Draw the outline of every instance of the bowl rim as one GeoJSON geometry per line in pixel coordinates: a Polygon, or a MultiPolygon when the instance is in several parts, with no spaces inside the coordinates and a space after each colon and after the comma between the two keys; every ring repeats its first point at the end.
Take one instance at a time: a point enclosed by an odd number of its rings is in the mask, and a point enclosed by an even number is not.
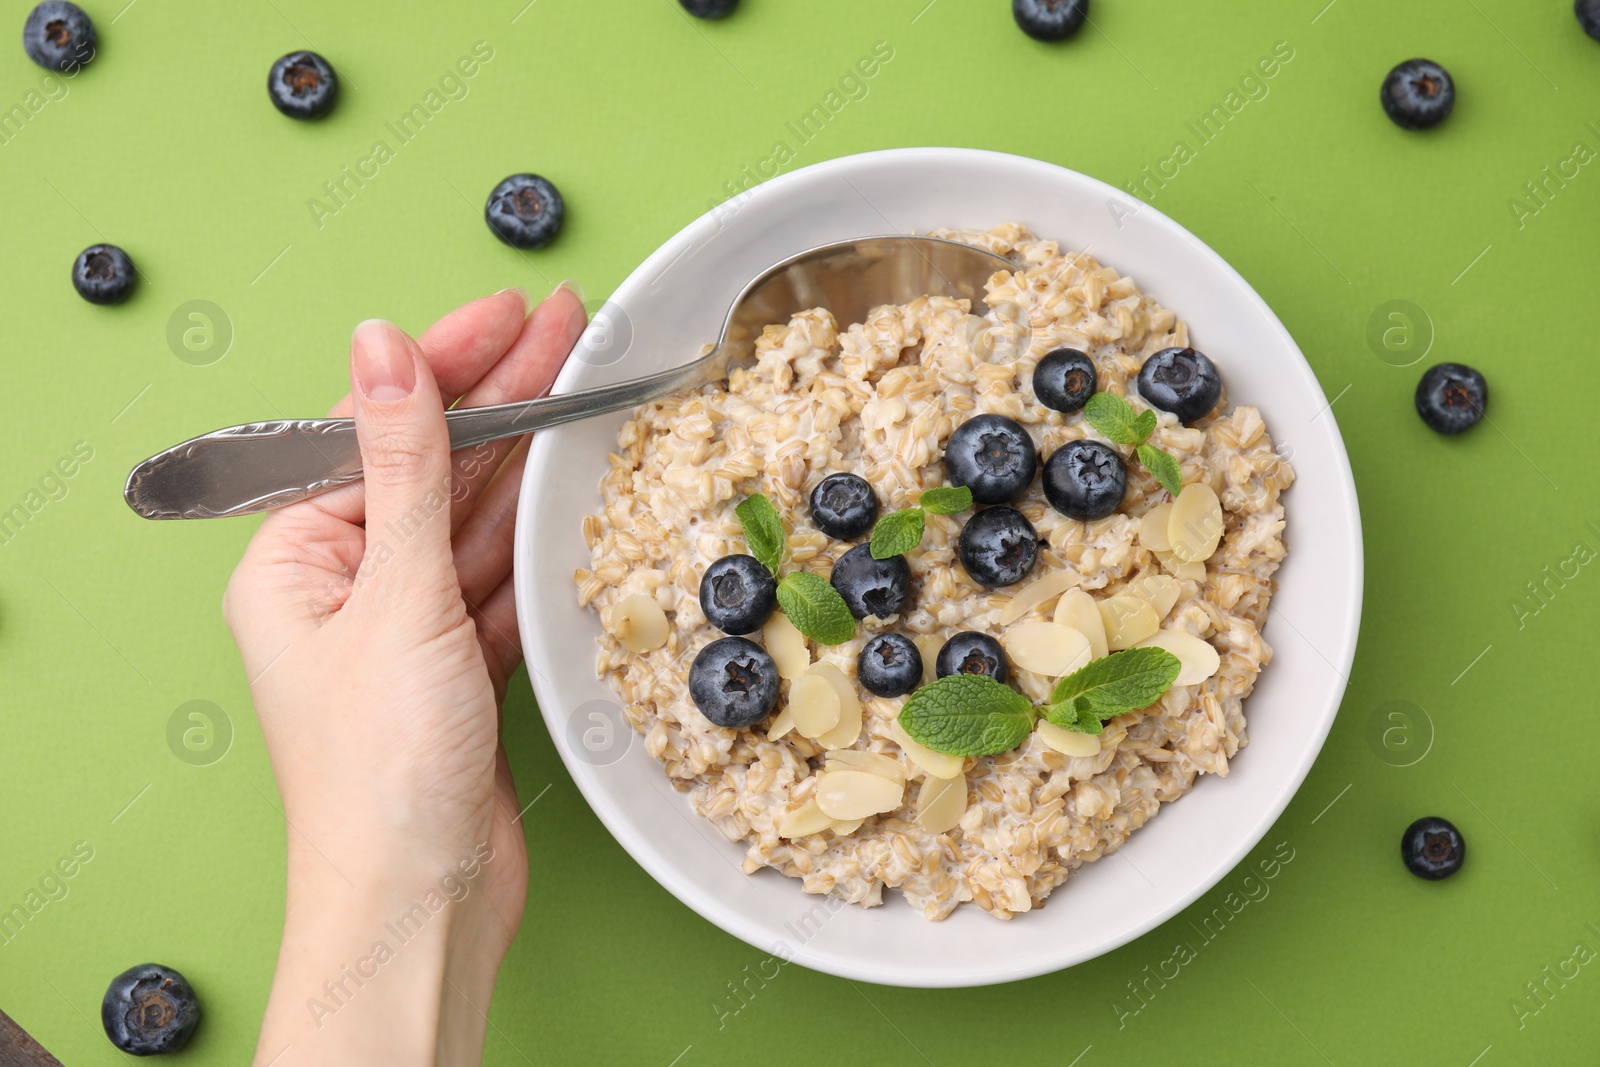
{"type": "MultiPolygon", "coordinates": [[[[1071,967],[1128,944],[1173,918],[1218,884],[1261,842],[1301,787],[1322,750],[1346,691],[1359,635],[1364,587],[1364,555],[1358,498],[1346,448],[1327,397],[1298,344],[1267,303],[1233,267],[1201,239],[1157,208],[1083,172],[1030,157],[984,149],[928,146],[878,150],[837,157],[773,177],[739,194],[737,211],[784,195],[790,187],[885,162],[906,160],[932,165],[957,159],[1062,173],[1112,199],[1131,204],[1171,237],[1189,246],[1255,309],[1295,358],[1293,371],[1312,396],[1321,398],[1331,433],[1332,474],[1339,491],[1339,511],[1351,554],[1343,598],[1327,607],[1342,616],[1337,650],[1320,654],[1339,677],[1339,684],[1330,685],[1316,710],[1316,726],[1303,755],[1247,826],[1242,825],[1232,848],[1212,856],[1190,890],[1172,896],[1142,920],[1056,961],[994,966],[958,976],[903,967],[890,960],[872,963],[817,950],[809,941],[790,946],[785,961],[844,978],[906,987],[959,988],[1021,980],[1071,967]]],[[[570,761],[555,711],[543,698],[537,702],[558,753],[588,804],[624,850],[679,901],[720,929],[761,950],[770,949],[772,931],[732,910],[719,908],[716,898],[668,864],[657,864],[624,810],[612,798],[591,766],[570,761]]],[[[625,307],[631,295],[658,279],[662,271],[720,229],[725,204],[704,212],[665,241],[619,284],[609,300],[625,307]]],[[[538,507],[537,476],[557,435],[534,433],[519,494],[514,533],[514,559],[526,558],[538,507]]],[[[538,623],[532,613],[537,597],[526,567],[514,569],[515,598],[524,653],[532,669],[538,623]]],[[[573,392],[586,364],[569,359],[549,392],[573,392]]]]}

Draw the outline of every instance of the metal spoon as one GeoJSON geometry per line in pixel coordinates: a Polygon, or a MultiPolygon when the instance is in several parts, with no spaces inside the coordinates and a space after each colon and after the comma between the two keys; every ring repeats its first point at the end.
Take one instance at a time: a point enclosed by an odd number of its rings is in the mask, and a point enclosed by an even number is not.
{"type": "MultiPolygon", "coordinates": [[[[755,341],[766,325],[785,322],[796,312],[817,307],[829,309],[841,325],[862,322],[874,306],[905,303],[925,294],[968,298],[976,311],[984,310],[984,285],[995,272],[1016,267],[999,255],[962,243],[930,237],[879,236],[818,246],[777,264],[750,282],[732,303],[716,350],[692,362],[641,379],[528,401],[448,411],[446,415],[452,451],[632,406],[725,380],[731,370],[755,363],[755,341]]],[[[253,423],[221,429],[179,444],[137,465],[129,474],[124,497],[135,512],[149,519],[204,518],[258,513],[308,498],[361,478],[362,467],[353,420],[324,418],[253,423]]]]}

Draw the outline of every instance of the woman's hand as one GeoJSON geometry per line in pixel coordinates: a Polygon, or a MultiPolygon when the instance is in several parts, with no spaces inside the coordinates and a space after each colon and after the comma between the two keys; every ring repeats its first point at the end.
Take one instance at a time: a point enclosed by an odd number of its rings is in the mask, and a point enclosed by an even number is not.
{"type": "Polygon", "coordinates": [[[266,518],[229,583],[223,612],[239,646],[283,803],[288,839],[288,892],[284,939],[256,1061],[261,1064],[478,1062],[496,970],[521,920],[528,868],[515,791],[499,731],[499,710],[508,678],[521,660],[511,581],[513,521],[527,441],[505,441],[450,454],[444,409],[529,399],[545,393],[586,322],[580,298],[563,285],[536,309],[522,290],[509,290],[459,308],[414,341],[387,321],[364,321],[352,337],[352,392],[332,413],[355,418],[365,481],[282,509],[266,518]]]}

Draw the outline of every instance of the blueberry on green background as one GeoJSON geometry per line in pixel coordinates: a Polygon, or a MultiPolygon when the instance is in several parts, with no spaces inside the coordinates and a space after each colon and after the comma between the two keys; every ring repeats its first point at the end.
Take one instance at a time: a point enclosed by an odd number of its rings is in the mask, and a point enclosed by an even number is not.
{"type": "Polygon", "coordinates": [[[1088,15],[1089,0],[1012,0],[1013,15],[1018,26],[1029,36],[1039,41],[1056,42],[1072,36],[1080,30],[1088,15]]]}
{"type": "Polygon", "coordinates": [[[102,1001],[102,1022],[107,1037],[118,1049],[136,1055],[152,1055],[178,1051],[188,1043],[199,1021],[200,1009],[193,988],[179,972],[159,964],[147,963],[130,968],[112,980],[102,1001]]]}
{"type": "Polygon", "coordinates": [[[1459,434],[1475,425],[1483,416],[1487,401],[1487,384],[1481,373],[1468,366],[1455,363],[1441,363],[1429,368],[1419,382],[1415,396],[1416,409],[1425,423],[1436,432],[1447,435],[1459,434]]]}
{"type": "Polygon", "coordinates": [[[1600,0],[1575,0],[1574,8],[1577,19],[1583,30],[1591,37],[1600,42],[1600,0]]]}
{"type": "Polygon", "coordinates": [[[131,260],[123,250],[114,245],[98,244],[85,249],[75,260],[72,271],[72,282],[78,293],[87,301],[103,305],[120,303],[128,298],[135,284],[136,272],[131,260]]]}
{"type": "Polygon", "coordinates": [[[937,654],[935,663],[936,675],[941,678],[960,673],[985,675],[997,682],[1005,683],[1008,673],[1008,657],[999,642],[989,635],[973,631],[964,631],[956,634],[946,641],[937,654]]]}
{"type": "Polygon", "coordinates": [[[33,9],[26,20],[23,32],[23,41],[26,53],[33,62],[44,68],[64,73],[74,71],[94,58],[97,42],[97,35],[92,20],[75,4],[61,0],[45,0],[33,9]]]}
{"type": "Polygon", "coordinates": [[[320,118],[332,108],[338,96],[338,79],[330,64],[318,53],[298,50],[280,57],[270,69],[268,84],[270,98],[279,111],[292,118],[306,120],[320,118]]]}
{"type": "Polygon", "coordinates": [[[542,176],[530,173],[508,176],[492,190],[485,207],[485,218],[490,229],[506,244],[523,249],[535,249],[546,245],[558,235],[564,222],[564,201],[556,187],[542,176]]]}
{"type": "Polygon", "coordinates": [[[732,14],[738,6],[738,0],[680,0],[681,7],[691,15],[703,19],[722,19],[732,14]]]}
{"type": "Polygon", "coordinates": [[[1464,862],[1465,846],[1463,837],[1454,825],[1439,817],[1424,817],[1413,822],[1404,832],[1401,843],[1401,856],[1408,869],[1419,877],[1429,880],[1443,879],[1457,872],[1464,862]]]}
{"type": "Polygon", "coordinates": [[[1398,125],[1409,130],[1424,130],[1438,125],[1451,113],[1455,99],[1453,81],[1445,68],[1430,60],[1418,58],[1406,61],[1393,68],[1386,77],[1381,88],[1380,97],[1385,113],[1398,125]]]}

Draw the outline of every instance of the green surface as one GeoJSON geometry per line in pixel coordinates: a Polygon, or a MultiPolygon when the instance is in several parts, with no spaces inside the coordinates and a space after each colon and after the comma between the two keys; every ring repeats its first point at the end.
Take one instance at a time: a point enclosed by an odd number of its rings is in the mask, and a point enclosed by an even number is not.
{"type": "MultiPolygon", "coordinates": [[[[842,1062],[1501,1064],[1590,1062],[1600,1003],[1597,839],[1593,662],[1600,518],[1592,445],[1595,239],[1600,220],[1600,46],[1578,32],[1568,0],[1512,4],[1360,1],[1096,3],[1094,26],[1065,48],[1036,45],[1015,31],[1002,0],[751,0],[726,24],[691,24],[670,0],[504,0],[472,5],[138,2],[93,3],[103,54],[0,142],[6,448],[0,459],[0,502],[43,505],[0,549],[0,674],[4,679],[0,908],[21,902],[79,841],[93,854],[0,950],[0,1004],[70,1065],[116,1062],[95,1011],[108,977],[145,958],[180,966],[201,990],[207,1018],[187,1062],[243,1063],[252,1048],[279,937],[284,826],[242,674],[217,606],[253,522],[143,523],[118,496],[131,463],[194,432],[266,416],[319,414],[342,390],[349,328],[375,314],[417,330],[459,302],[516,283],[542,294],[564,277],[582,280],[594,306],[647,254],[785,144],[786,169],[880,147],[956,143],[1032,155],[1124,185],[1167,160],[1172,179],[1143,193],[1231,261],[1282,317],[1333,399],[1360,489],[1367,553],[1366,617],[1349,691],[1327,746],[1297,797],[1251,858],[1184,914],[1123,949],[1069,971],[1005,987],[966,991],[897,991],[780,966],[697,917],[652,882],[603,831],[554,755],[523,678],[505,716],[533,860],[529,911],[494,1000],[490,1063],[801,1064],[843,1048],[842,1062]],[[1409,300],[1430,356],[1474,363],[1492,382],[1492,423],[1450,441],[1427,433],[1411,410],[1416,348],[1377,358],[1368,320],[1390,300],[1409,300]],[[493,240],[480,219],[483,196],[504,175],[529,168],[553,178],[567,195],[571,219],[558,245],[524,257],[493,240]],[[1380,114],[1376,88],[1391,64],[1419,53],[1446,63],[1462,88],[1455,114],[1431,135],[1404,134],[1380,114]],[[344,71],[348,92],[330,121],[297,125],[271,109],[262,87],[272,59],[310,42],[344,71]],[[1443,885],[1411,878],[1395,856],[1400,829],[1423,813],[1454,818],[1471,843],[1467,870],[1443,885]],[[124,245],[144,272],[137,298],[120,309],[86,305],[67,283],[76,251],[102,238],[124,245]],[[199,298],[224,308],[235,336],[225,359],[204,367],[176,359],[165,337],[173,309],[199,298]],[[174,758],[167,723],[191,699],[222,707],[235,735],[224,758],[202,767],[174,758]],[[494,55],[407,143],[388,129],[482,40],[494,55]],[[818,104],[881,41],[894,56],[805,144],[785,125],[818,104]],[[391,157],[319,226],[308,201],[381,142],[391,157]],[[1188,127],[1238,88],[1237,111],[1206,144],[1188,127]],[[1293,56],[1267,81],[1241,83],[1278,44],[1293,56]],[[59,482],[50,472],[77,447],[94,457],[59,482]]],[[[11,2],[0,43],[0,109],[42,85],[14,38],[28,5],[11,2]]]]}

